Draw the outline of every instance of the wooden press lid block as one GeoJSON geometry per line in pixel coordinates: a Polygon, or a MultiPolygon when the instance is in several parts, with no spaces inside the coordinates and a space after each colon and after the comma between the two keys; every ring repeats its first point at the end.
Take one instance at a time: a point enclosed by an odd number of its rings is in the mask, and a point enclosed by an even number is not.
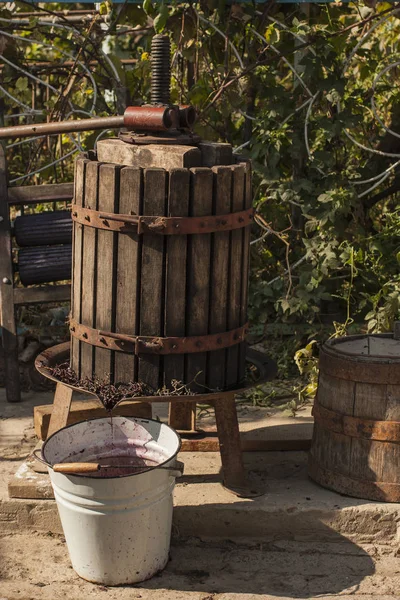
{"type": "Polygon", "coordinates": [[[230,165],[234,163],[234,159],[231,145],[227,143],[210,142],[206,141],[199,143],[198,147],[192,146],[155,144],[143,145],[137,145],[129,144],[116,138],[99,141],[97,145],[97,158],[99,162],[110,163],[143,168],[162,168],[166,170],[177,168],[208,167],[223,165],[230,165]]]}
{"type": "Polygon", "coordinates": [[[113,138],[99,141],[97,145],[97,158],[99,162],[110,163],[139,168],[162,168],[166,170],[177,168],[188,168],[197,167],[202,165],[201,152],[197,147],[176,145],[161,145],[156,144],[142,145],[129,144],[121,140],[113,138]]]}

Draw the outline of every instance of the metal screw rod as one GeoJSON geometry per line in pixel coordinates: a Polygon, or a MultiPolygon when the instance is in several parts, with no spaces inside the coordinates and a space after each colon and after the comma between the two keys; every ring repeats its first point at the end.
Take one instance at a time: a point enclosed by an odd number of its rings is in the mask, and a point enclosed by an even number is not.
{"type": "Polygon", "coordinates": [[[151,91],[151,104],[170,104],[170,85],[171,73],[170,56],[171,46],[169,36],[158,34],[153,37],[151,47],[151,66],[152,70],[151,91]]]}

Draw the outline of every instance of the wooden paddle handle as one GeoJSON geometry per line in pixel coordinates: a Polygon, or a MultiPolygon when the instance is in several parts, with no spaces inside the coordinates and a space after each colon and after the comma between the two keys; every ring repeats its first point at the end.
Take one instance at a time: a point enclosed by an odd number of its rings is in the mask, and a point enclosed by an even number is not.
{"type": "Polygon", "coordinates": [[[100,469],[100,465],[97,463],[83,463],[78,462],[76,463],[62,463],[54,464],[52,468],[55,472],[66,473],[85,473],[98,471],[100,469]]]}

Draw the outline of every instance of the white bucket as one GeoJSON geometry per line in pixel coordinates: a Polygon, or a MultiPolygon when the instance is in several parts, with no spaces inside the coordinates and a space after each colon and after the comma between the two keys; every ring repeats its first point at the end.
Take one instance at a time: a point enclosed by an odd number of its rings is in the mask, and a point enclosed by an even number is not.
{"type": "Polygon", "coordinates": [[[121,462],[128,457],[142,465],[153,464],[144,471],[134,473],[116,469],[107,469],[88,475],[67,474],[56,472],[49,466],[49,472],[72,565],[77,574],[88,581],[110,585],[136,583],[146,580],[164,568],[168,560],[172,522],[173,499],[172,494],[177,473],[174,469],[175,459],[180,447],[180,439],[177,433],[167,425],[153,420],[125,417],[115,417],[90,420],[71,425],[56,432],[43,445],[42,458],[49,465],[65,462],[121,462]]]}

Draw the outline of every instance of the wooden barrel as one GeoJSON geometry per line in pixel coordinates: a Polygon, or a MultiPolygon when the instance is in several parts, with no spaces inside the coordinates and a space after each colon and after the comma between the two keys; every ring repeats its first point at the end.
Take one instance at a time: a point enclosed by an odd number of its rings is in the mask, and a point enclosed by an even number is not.
{"type": "Polygon", "coordinates": [[[71,365],[80,377],[109,377],[113,383],[139,381],[156,390],[164,386],[171,390],[184,384],[196,392],[235,387],[243,381],[245,373],[245,350],[250,226],[252,217],[251,174],[249,163],[234,163],[231,150],[226,160],[226,144],[222,145],[225,154],[224,163],[210,166],[210,151],[219,159],[214,147],[202,149],[179,146],[135,147],[117,140],[98,143],[98,158],[79,158],[76,163],[74,204],[72,210],[74,223],[73,246],[73,289],[70,327],[72,338],[71,365]],[[111,148],[106,165],[104,161],[104,152],[111,148]],[[125,222],[118,221],[118,215],[125,215],[125,222]],[[182,167],[177,161],[182,154],[182,167]]]}
{"type": "Polygon", "coordinates": [[[331,340],[324,344],[320,356],[320,371],[317,395],[313,411],[315,422],[312,446],[309,457],[309,476],[325,487],[346,495],[373,500],[400,503],[400,341],[391,334],[352,336],[331,340]]]}

